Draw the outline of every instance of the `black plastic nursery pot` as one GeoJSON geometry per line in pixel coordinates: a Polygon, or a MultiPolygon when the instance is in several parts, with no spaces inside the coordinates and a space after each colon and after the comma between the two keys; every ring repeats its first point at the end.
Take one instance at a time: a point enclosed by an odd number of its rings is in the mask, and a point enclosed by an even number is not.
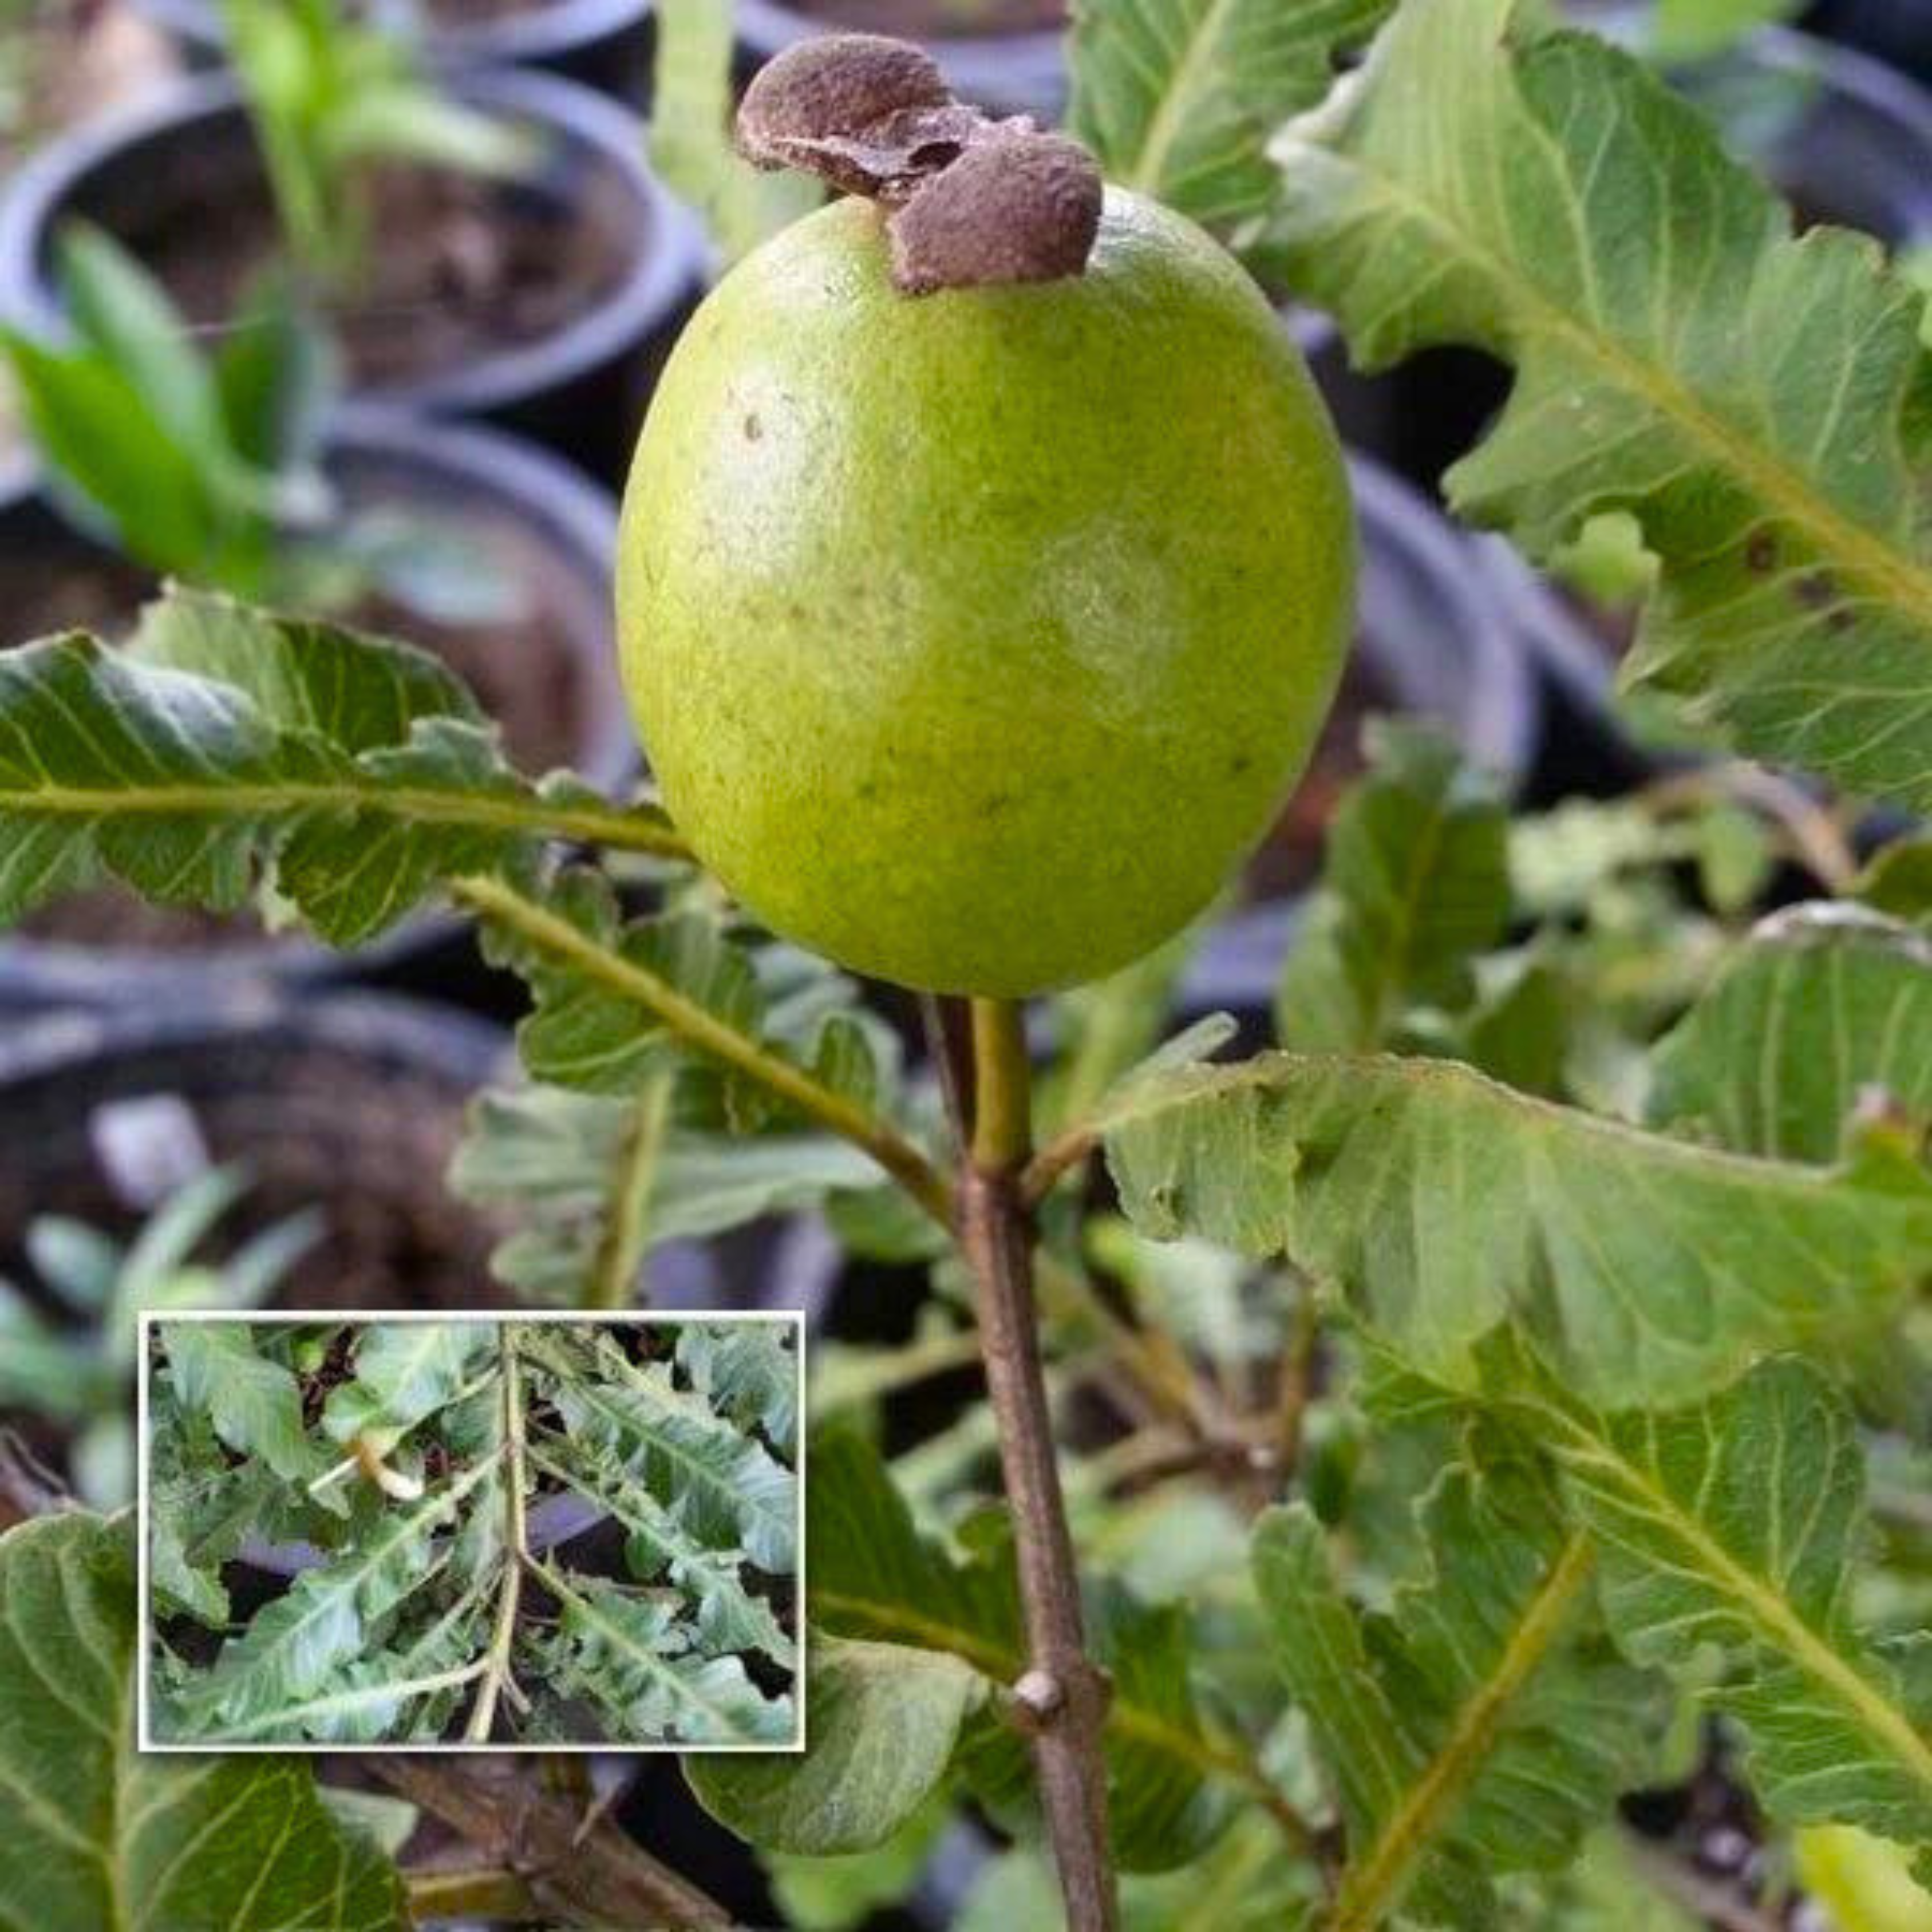
{"type": "MultiPolygon", "coordinates": [[[[430,62],[447,68],[512,64],[546,68],[598,87],[636,106],[647,98],[653,42],[652,0],[429,0],[416,9],[422,21],[422,50],[430,62]]],[[[172,34],[193,58],[206,63],[223,57],[226,38],[215,0],[135,0],[140,12],[172,34]]]]}
{"type": "Polygon", "coordinates": [[[746,74],[796,42],[830,32],[859,31],[884,33],[921,42],[937,60],[953,90],[962,98],[1006,113],[1028,112],[1047,121],[1057,120],[1064,106],[1068,83],[1062,43],[1066,8],[1061,0],[812,0],[812,4],[782,4],[780,0],[736,0],[734,27],[746,74]]]}
{"type": "MultiPolygon", "coordinates": [[[[529,598],[512,618],[490,629],[436,631],[385,609],[351,616],[437,650],[477,688],[518,761],[532,772],[563,765],[614,790],[634,780],[638,763],[616,676],[608,592],[616,524],[608,495],[547,453],[490,430],[399,420],[376,412],[346,415],[334,439],[329,467],[347,506],[412,510],[482,545],[529,598]]],[[[296,937],[268,937],[251,921],[213,921],[193,914],[151,910],[122,895],[101,894],[41,910],[22,929],[0,938],[0,1010],[85,1004],[152,1011],[220,1004],[250,986],[302,984],[378,973],[398,982],[447,985],[472,971],[460,927],[438,914],[411,919],[358,954],[337,955],[296,937]]],[[[0,488],[0,646],[76,628],[122,634],[153,582],[62,520],[28,473],[0,488]]]]}
{"type": "Polygon", "coordinates": [[[1360,726],[1376,712],[1414,713],[1437,722],[1468,760],[1516,788],[1533,768],[1542,735],[1542,694],[1534,668],[1507,614],[1474,564],[1470,540],[1421,494],[1372,460],[1357,456],[1349,464],[1358,519],[1360,556],[1356,640],[1340,696],[1288,809],[1246,874],[1246,902],[1207,937],[1182,987],[1183,1003],[1190,1010],[1266,1011],[1308,886],[1318,871],[1322,838],[1338,794],[1360,770],[1360,726]]]}
{"type": "Polygon", "coordinates": [[[1876,56],[1924,82],[1932,83],[1932,0],[1820,0],[1803,16],[1807,28],[1876,56]]]}
{"type": "Polygon", "coordinates": [[[448,1192],[442,1179],[470,1097],[505,1062],[507,1036],[476,1018],[433,1006],[366,994],[296,1001],[266,994],[214,1012],[177,1011],[159,1004],[109,1012],[50,1015],[0,1030],[0,1132],[8,1152],[0,1167],[0,1274],[33,1292],[22,1247],[30,1222],[48,1214],[75,1216],[116,1236],[130,1234],[162,1200],[212,1164],[241,1162],[248,1188],[222,1225],[231,1240],[311,1208],[322,1216],[321,1235],[280,1286],[283,1306],[364,1308],[496,1306],[506,1298],[488,1274],[488,1254],[499,1230],[448,1192]]]}
{"type": "MultiPolygon", "coordinates": [[[[379,177],[365,285],[330,310],[353,400],[425,413],[475,417],[532,435],[612,482],[621,478],[656,374],[697,296],[706,256],[699,227],[650,170],[634,117],[591,90],[546,74],[479,69],[452,79],[458,98],[532,131],[539,158],[532,172],[506,182],[419,166],[386,169],[379,177]]],[[[216,329],[234,315],[250,279],[281,251],[272,203],[248,115],[232,80],[218,74],[182,82],[52,144],[22,170],[0,211],[0,316],[31,332],[57,338],[63,321],[54,272],[55,241],[64,221],[81,218],[106,229],[155,273],[194,326],[216,329]]]]}

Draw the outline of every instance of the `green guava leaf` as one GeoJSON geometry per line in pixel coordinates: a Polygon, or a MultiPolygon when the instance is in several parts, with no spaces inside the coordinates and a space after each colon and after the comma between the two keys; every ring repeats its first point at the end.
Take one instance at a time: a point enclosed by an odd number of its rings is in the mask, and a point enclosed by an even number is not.
{"type": "Polygon", "coordinates": [[[1322,883],[1286,964],[1275,1002],[1277,1033],[1282,1046],[1306,1052],[1364,1052],[1389,1042],[1408,1010],[1419,1004],[1457,1012],[1474,998],[1472,960],[1502,940],[1510,914],[1507,810],[1496,782],[1463,764],[1455,746],[1431,729],[1399,721],[1376,721],[1366,731],[1368,771],[1346,796],[1328,830],[1322,883]]]}
{"type": "Polygon", "coordinates": [[[554,1568],[544,1566],[542,1579],[562,1604],[556,1627],[528,1626],[521,1640],[534,1680],[554,1696],[584,1699],[604,1714],[605,1735],[629,1743],[678,1742],[700,1750],[709,1745],[787,1746],[797,1741],[794,1706],[789,1694],[767,1698],[753,1683],[740,1658],[708,1655],[696,1643],[677,1601],[633,1595],[620,1585],[585,1576],[566,1583],[554,1568]]]}
{"type": "Polygon", "coordinates": [[[350,1548],[298,1575],[286,1593],[259,1610],[242,1634],[224,1642],[213,1665],[156,1700],[154,1732],[172,1742],[238,1737],[264,1720],[279,1722],[290,1708],[355,1686],[346,1673],[371,1646],[376,1624],[437,1577],[448,1556],[432,1541],[437,1532],[453,1522],[464,1498],[495,1472],[495,1462],[486,1460],[432,1488],[418,1502],[393,1506],[350,1548]]]}
{"type": "Polygon", "coordinates": [[[304,1436],[300,1390],[290,1369],[256,1352],[253,1334],[245,1323],[206,1322],[162,1323],[158,1331],[167,1353],[170,1377],[183,1408],[206,1414],[223,1443],[241,1454],[260,1457],[276,1474],[293,1484],[318,1476],[324,1466],[320,1451],[304,1436]]]}
{"type": "Polygon", "coordinates": [[[1341,56],[1362,45],[1388,10],[1393,0],[1309,0],[1291,7],[1275,0],[1088,0],[1076,10],[1070,44],[1070,130],[1094,150],[1108,178],[1165,202],[1216,231],[1227,234],[1267,211],[1278,193],[1278,180],[1265,153],[1266,137],[1287,117],[1314,104],[1328,91],[1341,56]]]}
{"type": "Polygon", "coordinates": [[[790,1574],[796,1565],[798,1479],[754,1438],[741,1433],[698,1396],[676,1388],[665,1364],[632,1364],[608,1343],[595,1351],[599,1373],[593,1378],[580,1372],[585,1338],[535,1328],[526,1330],[518,1342],[521,1357],[537,1370],[570,1435],[595,1455],[607,1453],[672,1513],[680,1527],[700,1546],[742,1551],[751,1562],[771,1574],[790,1574]]]}
{"type": "Polygon", "coordinates": [[[792,1324],[783,1322],[686,1324],[679,1332],[675,1358],[696,1388],[717,1410],[745,1429],[759,1428],[782,1454],[790,1454],[795,1448],[800,1407],[800,1364],[792,1324]]]}
{"type": "Polygon", "coordinates": [[[986,1697],[986,1682],[968,1663],[942,1650],[841,1639],[813,1633],[805,1712],[808,1749],[794,1758],[766,1756],[686,1757],[685,1776],[702,1804],[724,1825],[764,1850],[816,1857],[850,1854],[881,1844],[904,1825],[945,1782],[964,1724],[986,1697]]]}
{"type": "Polygon", "coordinates": [[[332,1390],[323,1410],[322,1427],[334,1440],[344,1442],[368,1430],[400,1435],[451,1403],[496,1350],[498,1330],[496,1324],[471,1322],[367,1324],[354,1330],[353,1378],[332,1390]]]}
{"type": "Polygon", "coordinates": [[[1543,9],[1517,0],[1407,0],[1360,70],[1275,142],[1282,186],[1270,236],[1297,290],[1337,314],[1358,362],[1373,368],[1431,343],[1469,343],[1508,360],[1516,378],[1496,428],[1447,480],[1456,508],[1546,561],[1601,513],[1628,512],[1661,566],[1625,682],[1675,698],[1688,722],[1753,756],[1799,765],[1862,792],[1932,802],[1932,555],[1923,508],[1932,421],[1923,404],[1922,297],[1869,238],[1822,227],[1793,238],[1789,212],[1721,146],[1718,134],[1641,62],[1584,34],[1545,29],[1543,9]]]}
{"type": "Polygon", "coordinates": [[[508,770],[492,730],[468,716],[448,675],[406,649],[176,591],[145,621],[146,644],[124,655],[78,636],[25,646],[0,662],[0,919],[12,923],[50,898],[116,877],[154,901],[233,910],[267,884],[327,942],[356,944],[384,930],[446,879],[527,866],[550,834],[662,848],[668,834],[654,813],[616,810],[531,787],[508,770]]]}
{"type": "Polygon", "coordinates": [[[1592,1550],[1566,1522],[1546,1481],[1525,1466],[1478,1469],[1465,1462],[1448,1468],[1418,1509],[1429,1554],[1426,1572],[1401,1585],[1385,1613],[1357,1610],[1336,1585],[1319,1523],[1303,1506],[1273,1510],[1256,1528],[1252,1558],[1279,1669],[1312,1725],[1347,1829],[1347,1853],[1334,1906],[1336,1924],[1372,1927],[1399,1913],[1424,1924],[1485,1928],[1498,1922],[1494,1880],[1507,1872],[1559,1870],[1640,1765],[1651,1700],[1640,1675],[1619,1661],[1589,1629],[1592,1550]]]}
{"type": "Polygon", "coordinates": [[[309,1767],[297,1758],[143,1756],[134,1750],[133,1713],[136,1600],[132,1525],[75,1514],[29,1521],[0,1538],[0,1768],[10,1818],[0,1842],[0,1925],[10,1932],[175,1931],[183,1926],[245,1924],[258,1932],[402,1932],[408,1922],[400,1882],[391,1862],[360,1834],[344,1831],[318,1798],[309,1767]]]}
{"type": "Polygon", "coordinates": [[[1654,1048],[1648,1116],[1654,1126],[1699,1131],[1734,1151],[1815,1162],[1829,1161],[1840,1151],[1854,1108],[1876,1097],[1922,1122],[1932,1117],[1932,942],[1912,929],[1849,907],[1797,908],[1762,924],[1677,1027],[1654,1048]]]}
{"type": "Polygon", "coordinates": [[[739,1553],[704,1542],[683,1521],[680,1513],[632,1473],[616,1449],[584,1440],[545,1436],[529,1447],[532,1466],[600,1507],[626,1535],[626,1561],[639,1580],[653,1583],[664,1576],[695,1600],[698,1642],[709,1654],[759,1650],[783,1664],[793,1662],[795,1647],[779,1625],[770,1603],[748,1589],[739,1553]]]}
{"type": "Polygon", "coordinates": [[[1856,1623],[1852,1596],[1865,1527],[1864,1459],[1851,1408],[1819,1370],[1794,1358],[1770,1358],[1703,1403],[1674,1410],[1600,1412],[1589,1407],[1504,1335],[1485,1348],[1484,1385],[1550,1456],[1600,1556],[1600,1603],[1615,1637],[1632,1660],[1674,1674],[1747,1732],[1751,1786],[1769,1814],[1784,1824],[1852,1823],[1918,1848],[1932,1845],[1932,1645],[1924,1637],[1876,1640],[1856,1623]],[[1726,1653],[1733,1667],[1713,1686],[1702,1666],[1707,1646],[1726,1653]]]}
{"type": "Polygon", "coordinates": [[[1467,1378],[1472,1346],[1499,1322],[1514,1314],[1592,1400],[1670,1400],[1707,1390],[1767,1348],[1872,1328],[1895,1310],[1932,1269],[1932,1174],[1882,1136],[1862,1141],[1832,1166],[1766,1160],[1699,1146],[1518,1094],[1460,1065],[1430,1060],[1268,1054],[1238,1067],[1175,1076],[1122,1102],[1106,1126],[1109,1160],[1129,1216],[1157,1239],[1191,1233],[1258,1257],[1280,1255],[1337,1288],[1415,1363],[1450,1379],[1467,1378]]]}
{"type": "Polygon", "coordinates": [[[444,718],[479,727],[488,722],[468,686],[434,654],[400,642],[374,638],[326,622],[274,614],[218,593],[176,586],[146,608],[122,655],[132,662],[206,678],[242,692],[263,718],[278,730],[314,733],[350,754],[394,747],[406,742],[418,722],[444,718]]]}

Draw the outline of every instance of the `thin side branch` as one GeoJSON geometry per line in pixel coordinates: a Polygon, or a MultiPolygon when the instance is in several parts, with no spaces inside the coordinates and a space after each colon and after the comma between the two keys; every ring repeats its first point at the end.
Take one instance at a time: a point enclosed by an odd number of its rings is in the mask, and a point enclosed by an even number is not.
{"type": "Polygon", "coordinates": [[[1070,1129],[1046,1144],[1028,1162],[1022,1178],[1022,1194],[1028,1206],[1037,1206],[1066,1178],[1083,1167],[1100,1144],[1100,1134],[1094,1126],[1083,1124],[1070,1129]]]}
{"type": "Polygon", "coordinates": [[[1086,1653],[1077,1568],[1059,1477],[1034,1304],[1032,1236],[1018,1179],[1030,1149],[1030,1082],[1020,1009],[1005,1001],[975,1000],[973,1009],[975,1080],[970,1163],[962,1184],[960,1238],[977,1286],[982,1352],[1013,1526],[1030,1666],[1012,1691],[1032,1735],[1043,1808],[1071,1932],[1114,1932],[1118,1915],[1108,1844],[1103,1736],[1112,1687],[1086,1653]]]}
{"type": "Polygon", "coordinates": [[[515,1873],[491,1868],[441,1870],[421,1869],[404,1874],[411,1922],[420,1927],[440,1920],[485,1918],[525,1923],[544,1916],[527,1886],[515,1873]]]}
{"type": "Polygon", "coordinates": [[[820,1125],[863,1150],[934,1220],[950,1226],[952,1198],[947,1182],[914,1144],[892,1126],[721,1021],[661,977],[598,944],[572,924],[496,879],[475,876],[454,882],[451,889],[455,901],[571,966],[604,989],[640,1006],[698,1052],[760,1084],[820,1125]]]}
{"type": "Polygon", "coordinates": [[[505,1444],[505,1558],[496,1618],[482,1681],[464,1731],[466,1742],[486,1743],[490,1738],[499,1695],[510,1679],[521,1582],[520,1559],[526,1546],[525,1490],[526,1478],[520,1378],[511,1323],[498,1323],[498,1358],[502,1383],[502,1421],[505,1444]]]}
{"type": "Polygon", "coordinates": [[[622,1308],[631,1306],[648,1242],[650,1196],[670,1119],[676,1076],[668,1072],[648,1076],[635,1099],[582,1304],[592,1308],[622,1308]]]}
{"type": "Polygon", "coordinates": [[[608,1820],[580,1834],[584,1808],[566,1796],[535,1788],[513,1758],[432,1756],[400,1754],[372,1756],[361,1761],[382,1781],[458,1832],[488,1862],[520,1878],[544,1917],[577,1924],[689,1928],[728,1928],[733,1921],[722,1905],[656,1859],[608,1820]]]}

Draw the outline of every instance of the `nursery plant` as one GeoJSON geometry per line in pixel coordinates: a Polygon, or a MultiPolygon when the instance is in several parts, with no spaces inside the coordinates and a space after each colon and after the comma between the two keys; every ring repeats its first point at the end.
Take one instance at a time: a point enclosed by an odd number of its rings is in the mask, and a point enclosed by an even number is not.
{"type": "Polygon", "coordinates": [[[796,1729],[790,1594],[797,1553],[797,1357],[788,1323],[603,1327],[486,1321],[344,1325],[197,1320],[152,1328],[148,1394],[148,1736],[170,1744],[602,1742],[614,1745],[790,1746],[796,1729]],[[244,1613],[223,1578],[255,1540],[316,1546],[315,1558],[244,1613]],[[603,1525],[622,1540],[620,1561],[586,1545],[603,1525]],[[543,1542],[536,1526],[574,1503],[579,1513],[543,1542]]]}
{"type": "Polygon", "coordinates": [[[77,525],[102,537],[127,558],[165,575],[300,608],[342,609],[374,592],[430,619],[498,618],[514,610],[517,592],[485,553],[431,518],[387,507],[352,511],[343,505],[325,470],[329,418],[340,398],[337,353],[285,274],[265,274],[234,324],[204,355],[185,319],[154,278],[105,232],[76,223],[58,238],[59,272],[74,339],[52,346],[17,331],[0,331],[0,350],[34,448],[53,491],[77,525]]]}
{"type": "MultiPolygon", "coordinates": [[[[154,897],[225,906],[264,890],[326,940],[352,944],[431,896],[465,910],[532,998],[519,1042],[530,1083],[480,1108],[462,1170],[528,1218],[504,1259],[549,1298],[622,1300],[650,1243],[818,1201],[852,1250],[904,1288],[904,1340],[832,1354],[809,1463],[804,1753],[686,1759],[700,1801],[761,1852],[796,1923],[855,1924],[960,1830],[1004,1838],[960,1924],[1599,1928],[1748,1922],[1816,1896],[1876,1927],[1932,1850],[1923,1294],[1932,1272],[1932,967],[1922,810],[1932,796],[1932,596],[1924,296],[1869,242],[1790,218],[1645,64],[1512,0],[1278,5],[1094,0],[1075,24],[1072,135],[988,123],[904,50],[832,45],[784,64],[747,95],[742,137],[753,159],[814,168],[849,196],[749,254],[690,326],[638,458],[622,586],[632,688],[665,803],[516,776],[472,706],[402,646],[177,592],[123,649],[53,638],[0,662],[0,905],[10,916],[110,873],[154,897]],[[1228,1061],[1233,1024],[1168,1024],[1186,934],[1288,780],[1332,686],[1346,613],[1347,504],[1304,378],[1194,224],[1334,314],[1369,364],[1442,340],[1476,344],[1515,370],[1508,407],[1449,483],[1458,510],[1548,559],[1604,512],[1628,516],[1654,562],[1641,638],[1622,670],[1729,751],[1633,797],[1514,820],[1492,784],[1410,728],[1378,731],[1281,983],[1272,1051],[1228,1061]],[[756,916],[921,994],[934,1079],[904,1076],[850,978],[751,923],[756,916]],[[977,1350],[988,1391],[908,1444],[892,1401],[977,1350]],[[1793,770],[1892,808],[1888,842],[1861,850],[1793,770]],[[1720,1866],[1700,1835],[1714,1816],[1749,1855],[1720,1866]]],[[[477,1848],[462,1883],[380,1852],[292,1762],[136,1759],[118,1725],[134,1671],[130,1526],[70,1511],[0,1540],[0,1766],[35,1800],[0,1846],[0,1909],[23,1924],[176,1924],[190,1882],[210,1917],[378,1927],[452,1911],[609,1924],[728,1922],[580,1790],[400,1756],[376,1772],[477,1848]],[[182,1853],[218,1815],[239,1856],[182,1853]]]]}
{"type": "Polygon", "coordinates": [[[289,250],[322,288],[353,284],[365,256],[369,215],[365,190],[370,168],[386,161],[412,160],[485,175],[514,176],[531,163],[530,142],[516,130],[451,99],[424,69],[408,40],[381,25],[360,20],[339,0],[221,0],[226,44],[247,98],[289,250]]]}
{"type": "Polygon", "coordinates": [[[213,1168],[170,1195],[124,1245],[88,1222],[52,1214],[38,1216],[27,1228],[25,1244],[39,1294],[0,1279],[0,1405],[15,1414],[63,1425],[71,1437],[70,1472],[74,1490],[93,1507],[112,1509],[133,1501],[136,1466],[134,1431],[128,1403],[136,1372],[140,1312],[177,1307],[247,1309],[267,1300],[320,1232],[313,1214],[293,1215],[240,1241],[220,1263],[201,1257],[226,1216],[248,1191],[244,1170],[213,1168]]]}

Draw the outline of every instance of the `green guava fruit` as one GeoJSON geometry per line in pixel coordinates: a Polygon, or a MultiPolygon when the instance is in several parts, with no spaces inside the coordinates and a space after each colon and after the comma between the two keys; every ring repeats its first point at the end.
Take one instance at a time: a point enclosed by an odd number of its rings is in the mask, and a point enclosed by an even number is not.
{"type": "Polygon", "coordinates": [[[1014,998],[1099,977],[1142,956],[1199,914],[1270,824],[1310,750],[1338,682],[1350,627],[1354,543],[1348,484],[1336,436],[1300,356],[1246,274],[1195,225],[1148,200],[1110,188],[1085,274],[1052,281],[902,295],[890,283],[883,218],[868,200],[838,200],[789,228],[736,266],[700,307],[662,374],[636,454],[624,506],[616,596],[623,670],[634,716],[668,809],[704,863],[773,931],[866,974],[926,990],[1014,998]]]}

